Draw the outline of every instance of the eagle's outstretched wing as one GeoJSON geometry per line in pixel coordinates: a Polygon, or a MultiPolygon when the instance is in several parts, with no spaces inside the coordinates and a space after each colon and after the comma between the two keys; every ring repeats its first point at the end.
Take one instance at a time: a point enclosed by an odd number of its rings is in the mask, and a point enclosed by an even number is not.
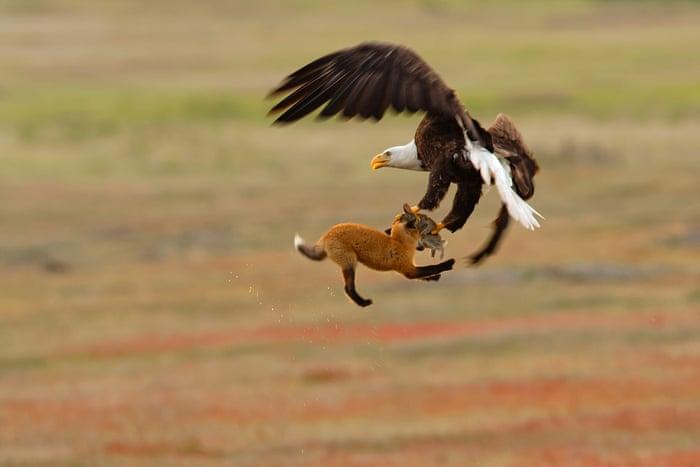
{"type": "Polygon", "coordinates": [[[380,120],[390,106],[398,112],[411,112],[424,111],[430,113],[455,116],[463,125],[471,141],[478,141],[481,146],[493,151],[490,134],[475,120],[471,118],[457,97],[455,93],[429,65],[413,51],[403,46],[377,42],[366,42],[357,46],[337,51],[321,57],[302,67],[285,78],[282,83],[270,92],[269,96],[288,94],[270,110],[270,114],[283,112],[274,123],[289,123],[302,118],[325,104],[319,115],[320,118],[329,118],[339,113],[346,118],[360,117],[380,120]]]}

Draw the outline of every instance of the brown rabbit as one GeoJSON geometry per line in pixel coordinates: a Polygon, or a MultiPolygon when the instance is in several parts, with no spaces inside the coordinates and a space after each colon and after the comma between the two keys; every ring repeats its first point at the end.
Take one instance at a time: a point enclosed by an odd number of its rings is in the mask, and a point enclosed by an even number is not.
{"type": "Polygon", "coordinates": [[[452,259],[434,265],[424,266],[415,266],[414,261],[416,247],[422,235],[417,226],[418,216],[412,212],[408,204],[403,205],[404,212],[398,215],[392,224],[390,235],[367,226],[351,223],[338,224],[332,227],[312,246],[305,244],[303,239],[297,235],[294,242],[296,249],[308,258],[318,261],[323,260],[327,256],[341,267],[345,283],[345,292],[356,304],[363,307],[372,304],[371,300],[361,297],[355,289],[355,273],[357,262],[361,263],[372,269],[383,271],[393,270],[402,274],[409,279],[438,280],[441,272],[451,270],[456,260],[452,259]]]}

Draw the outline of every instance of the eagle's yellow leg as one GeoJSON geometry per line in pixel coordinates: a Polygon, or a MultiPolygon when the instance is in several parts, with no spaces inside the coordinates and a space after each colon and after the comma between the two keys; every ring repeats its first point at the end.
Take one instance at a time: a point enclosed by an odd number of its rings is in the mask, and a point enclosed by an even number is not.
{"type": "Polygon", "coordinates": [[[438,222],[435,227],[431,232],[432,235],[436,234],[446,227],[445,226],[442,222],[438,222]]]}
{"type": "Polygon", "coordinates": [[[415,214],[419,212],[420,211],[420,207],[416,205],[417,206],[413,206],[410,208],[411,212],[415,214]]]}

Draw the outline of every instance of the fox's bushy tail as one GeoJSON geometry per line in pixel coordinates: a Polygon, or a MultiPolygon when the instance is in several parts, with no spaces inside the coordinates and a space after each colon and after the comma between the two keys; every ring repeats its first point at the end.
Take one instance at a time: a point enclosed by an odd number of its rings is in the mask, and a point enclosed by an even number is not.
{"type": "Polygon", "coordinates": [[[295,235],[294,241],[294,245],[297,250],[302,254],[308,258],[315,261],[320,261],[326,258],[327,254],[321,245],[317,244],[312,246],[307,245],[302,237],[295,235]]]}

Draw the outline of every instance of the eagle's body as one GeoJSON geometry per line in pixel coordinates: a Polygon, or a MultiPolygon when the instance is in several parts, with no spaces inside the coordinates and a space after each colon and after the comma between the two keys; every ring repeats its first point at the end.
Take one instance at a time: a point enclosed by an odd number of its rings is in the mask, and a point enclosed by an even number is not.
{"type": "Polygon", "coordinates": [[[389,107],[399,112],[425,111],[426,115],[417,127],[413,142],[389,148],[372,160],[372,168],[391,167],[430,172],[428,189],[416,208],[430,210],[437,208],[453,182],[458,186],[451,211],[442,222],[442,227],[454,232],[463,226],[480,198],[483,184],[496,186],[503,203],[491,241],[471,259],[476,263],[493,252],[508,222],[508,214],[529,229],[539,227],[534,210],[524,200],[533,195],[532,179],[538,167],[508,116],[501,114],[487,131],[466,111],[454,92],[429,65],[410,49],[392,44],[369,42],[323,56],[291,74],[270,94],[289,93],[270,112],[285,111],[276,119],[277,124],[296,121],[323,105],[319,118],[328,118],[339,113],[345,118],[354,117],[380,119],[389,107]]]}
{"type": "MultiPolygon", "coordinates": [[[[414,137],[418,151],[418,157],[428,170],[436,169],[446,162],[450,155],[459,153],[461,149],[465,146],[465,140],[463,132],[457,123],[454,118],[437,115],[429,114],[422,119],[417,128],[414,137]]],[[[452,169],[453,182],[457,183],[460,175],[459,168],[447,163],[446,170],[452,169]]],[[[452,158],[454,163],[455,158],[452,158]]]]}
{"type": "Polygon", "coordinates": [[[438,115],[428,114],[420,123],[416,131],[414,138],[418,159],[423,170],[430,172],[428,190],[417,206],[421,209],[432,210],[437,208],[447,192],[451,183],[457,184],[458,188],[453,204],[453,208],[442,222],[443,226],[452,232],[462,228],[480,197],[483,183],[480,172],[475,169],[469,160],[461,156],[461,148],[465,147],[464,133],[453,118],[438,115]]]}

